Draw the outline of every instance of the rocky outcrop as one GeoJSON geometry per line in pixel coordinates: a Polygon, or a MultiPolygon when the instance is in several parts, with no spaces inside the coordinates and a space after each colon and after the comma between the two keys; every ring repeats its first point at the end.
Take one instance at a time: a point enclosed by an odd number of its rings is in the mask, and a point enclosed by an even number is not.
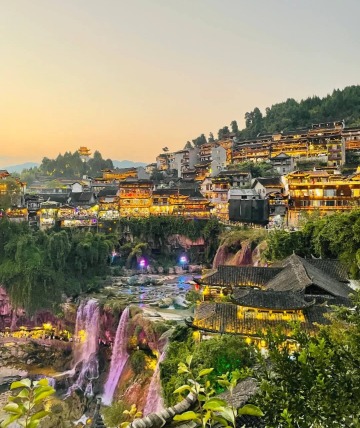
{"type": "Polygon", "coordinates": [[[263,266],[262,255],[267,246],[266,241],[262,241],[256,245],[249,239],[237,243],[229,245],[225,243],[219,246],[213,261],[213,269],[217,269],[219,265],[240,266],[263,266]]]}
{"type": "Polygon", "coordinates": [[[39,344],[34,341],[22,341],[9,339],[6,343],[0,343],[0,366],[5,366],[22,367],[24,364],[33,366],[44,367],[51,367],[56,370],[65,370],[70,367],[71,355],[71,344],[69,343],[55,341],[50,344],[39,344]]]}

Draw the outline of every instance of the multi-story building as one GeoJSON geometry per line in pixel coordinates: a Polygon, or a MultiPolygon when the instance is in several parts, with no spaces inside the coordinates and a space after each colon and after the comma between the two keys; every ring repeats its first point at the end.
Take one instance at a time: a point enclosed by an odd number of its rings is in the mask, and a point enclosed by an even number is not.
{"type": "Polygon", "coordinates": [[[119,190],[118,194],[119,198],[120,217],[146,217],[150,215],[150,208],[152,204],[152,193],[153,183],[148,180],[141,180],[129,178],[119,183],[119,190]]]}
{"type": "Polygon", "coordinates": [[[317,209],[322,214],[327,214],[333,212],[340,212],[349,210],[359,205],[360,197],[360,172],[359,169],[356,173],[348,177],[343,176],[339,173],[330,174],[326,171],[321,170],[317,171],[303,172],[298,171],[291,173],[286,176],[287,184],[289,195],[289,224],[296,225],[302,212],[306,212],[310,213],[317,209]]]}
{"type": "Polygon", "coordinates": [[[179,191],[173,188],[171,189],[157,189],[153,191],[152,198],[152,204],[150,210],[151,215],[160,216],[168,215],[172,215],[174,207],[170,201],[171,197],[175,197],[179,191]]]}
{"type": "Polygon", "coordinates": [[[345,163],[345,145],[343,141],[342,135],[345,124],[341,121],[330,122],[317,124],[313,124],[310,129],[302,129],[267,135],[262,135],[252,140],[241,141],[234,144],[233,153],[233,163],[238,163],[248,161],[254,162],[265,161],[278,156],[282,153],[296,159],[302,159],[319,160],[325,162],[329,166],[336,167],[345,163]]]}
{"type": "Polygon", "coordinates": [[[285,153],[281,152],[281,153],[275,156],[270,158],[269,160],[274,170],[275,170],[281,175],[287,174],[293,171],[294,169],[295,161],[294,163],[294,158],[290,156],[285,153]]]}
{"type": "Polygon", "coordinates": [[[120,219],[119,204],[119,197],[115,195],[106,195],[104,196],[100,196],[98,200],[98,218],[99,222],[102,221],[112,221],[120,219]]]}
{"type": "Polygon", "coordinates": [[[160,171],[166,171],[170,169],[169,166],[169,153],[161,153],[156,157],[156,161],[157,169],[160,171]]]}
{"type": "Polygon", "coordinates": [[[205,219],[210,218],[211,214],[210,209],[210,202],[200,194],[195,194],[191,196],[179,193],[169,196],[169,202],[172,207],[172,215],[179,216],[192,219],[205,219]]]}
{"type": "Polygon", "coordinates": [[[343,145],[345,148],[347,158],[347,162],[351,163],[355,162],[359,163],[360,157],[360,127],[349,127],[343,129],[342,133],[343,145]]]}
{"type": "Polygon", "coordinates": [[[6,215],[9,220],[13,222],[20,223],[18,222],[28,221],[28,211],[26,207],[11,207],[6,210],[6,215]]]}
{"type": "Polygon", "coordinates": [[[58,209],[60,204],[56,202],[51,201],[48,201],[41,203],[39,213],[38,212],[40,229],[47,229],[55,226],[57,218],[58,209]]]}
{"type": "Polygon", "coordinates": [[[198,152],[198,148],[185,148],[185,149],[172,153],[170,153],[168,158],[169,160],[169,169],[176,170],[178,177],[182,177],[183,172],[189,169],[193,169],[193,168],[197,161],[198,152]]]}

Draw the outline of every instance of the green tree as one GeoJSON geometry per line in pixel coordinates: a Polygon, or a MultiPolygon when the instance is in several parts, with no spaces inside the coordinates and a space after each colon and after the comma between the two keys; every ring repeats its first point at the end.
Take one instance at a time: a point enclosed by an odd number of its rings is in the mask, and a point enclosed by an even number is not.
{"type": "Polygon", "coordinates": [[[231,129],[231,132],[237,135],[239,131],[238,125],[236,120],[233,120],[230,125],[231,129]]]}
{"type": "Polygon", "coordinates": [[[255,372],[260,384],[260,391],[253,401],[264,411],[266,427],[298,427],[303,428],[312,426],[328,428],[335,427],[358,427],[360,420],[360,375],[359,371],[360,363],[360,295],[357,291],[353,297],[353,305],[352,309],[344,308],[339,308],[333,316],[329,325],[321,327],[317,335],[311,336],[295,327],[293,339],[297,341],[299,345],[295,352],[285,345],[284,336],[281,332],[268,332],[264,338],[268,344],[268,353],[266,359],[260,354],[258,359],[259,363],[255,372]]]}

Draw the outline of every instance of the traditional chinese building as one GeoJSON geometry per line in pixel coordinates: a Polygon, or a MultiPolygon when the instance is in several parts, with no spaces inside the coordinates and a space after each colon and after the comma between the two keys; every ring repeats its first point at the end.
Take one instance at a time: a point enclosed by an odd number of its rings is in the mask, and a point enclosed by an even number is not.
{"type": "MultiPolygon", "coordinates": [[[[232,162],[237,163],[248,161],[256,162],[269,160],[274,157],[277,163],[278,161],[277,157],[284,154],[295,159],[317,159],[326,162],[328,166],[337,166],[342,165],[345,161],[345,144],[342,137],[344,130],[344,123],[341,121],[336,121],[317,124],[313,124],[309,129],[302,129],[258,136],[257,139],[241,141],[234,144],[232,162]]],[[[281,166],[283,170],[287,166],[281,166]]]]}
{"type": "Polygon", "coordinates": [[[209,201],[200,194],[195,194],[191,196],[179,193],[173,195],[169,198],[169,202],[172,207],[172,215],[184,217],[191,219],[206,219],[210,218],[211,214],[211,206],[209,201]]]}
{"type": "Polygon", "coordinates": [[[117,195],[117,189],[115,188],[113,189],[108,189],[99,193],[98,198],[98,217],[99,221],[112,221],[120,219],[119,203],[120,199],[117,195]]]}
{"type": "Polygon", "coordinates": [[[89,159],[91,155],[91,150],[84,146],[81,146],[78,150],[78,152],[82,161],[85,162],[87,162],[89,159]]]}
{"type": "Polygon", "coordinates": [[[6,215],[9,220],[13,222],[20,222],[27,221],[28,219],[28,211],[26,207],[15,207],[17,206],[9,208],[6,210],[6,215]]]}
{"type": "Polygon", "coordinates": [[[85,227],[96,227],[98,219],[98,205],[90,206],[85,205],[83,206],[75,206],[65,205],[58,208],[57,219],[59,221],[62,228],[85,227]]]}
{"type": "Polygon", "coordinates": [[[323,170],[306,172],[296,171],[286,176],[289,195],[289,224],[297,225],[301,212],[311,212],[318,209],[321,214],[327,214],[333,212],[338,212],[350,210],[359,205],[360,189],[360,171],[348,177],[343,176],[339,173],[331,174],[323,170]]]}
{"type": "Polygon", "coordinates": [[[38,212],[39,219],[40,229],[47,229],[55,226],[57,219],[57,214],[60,204],[57,202],[48,201],[46,202],[41,203],[39,213],[38,212]]]}
{"type": "Polygon", "coordinates": [[[150,209],[152,205],[152,193],[153,183],[148,180],[140,180],[129,178],[119,183],[119,190],[118,194],[119,198],[120,217],[146,217],[150,215],[150,209]]]}
{"type": "Polygon", "coordinates": [[[158,189],[153,191],[152,198],[152,205],[150,209],[150,215],[161,216],[172,215],[174,210],[174,204],[173,206],[174,197],[176,201],[177,193],[178,195],[178,190],[174,189],[158,189]]]}
{"type": "Polygon", "coordinates": [[[277,266],[269,268],[224,266],[219,267],[217,271],[202,278],[199,282],[202,286],[205,301],[196,308],[195,315],[191,323],[192,327],[206,332],[227,333],[239,334],[247,337],[249,341],[254,340],[259,336],[259,332],[281,326],[290,335],[291,330],[290,321],[298,321],[304,330],[311,331],[315,329],[314,323],[327,323],[324,314],[330,310],[329,304],[348,304],[351,290],[348,284],[346,272],[341,264],[335,260],[304,259],[293,254],[277,266]],[[233,303],[224,303],[224,296],[230,295],[233,303]]]}
{"type": "Polygon", "coordinates": [[[101,178],[97,178],[96,181],[111,182],[113,182],[125,180],[128,178],[137,178],[138,176],[138,172],[137,168],[133,167],[129,168],[123,168],[111,169],[103,170],[103,177],[101,178]]]}

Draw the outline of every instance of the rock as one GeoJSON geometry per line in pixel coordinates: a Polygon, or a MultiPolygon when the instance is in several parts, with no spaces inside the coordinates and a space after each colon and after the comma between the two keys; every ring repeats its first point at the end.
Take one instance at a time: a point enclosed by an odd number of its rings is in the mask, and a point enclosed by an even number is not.
{"type": "Polygon", "coordinates": [[[161,308],[167,308],[173,304],[173,299],[169,297],[165,297],[158,302],[158,307],[161,308]]]}
{"type": "Polygon", "coordinates": [[[176,296],[173,300],[173,302],[175,309],[187,309],[190,305],[184,298],[180,296],[176,296]]]}
{"type": "Polygon", "coordinates": [[[127,285],[133,286],[135,285],[139,285],[139,280],[138,276],[132,276],[127,279],[127,285]]]}

